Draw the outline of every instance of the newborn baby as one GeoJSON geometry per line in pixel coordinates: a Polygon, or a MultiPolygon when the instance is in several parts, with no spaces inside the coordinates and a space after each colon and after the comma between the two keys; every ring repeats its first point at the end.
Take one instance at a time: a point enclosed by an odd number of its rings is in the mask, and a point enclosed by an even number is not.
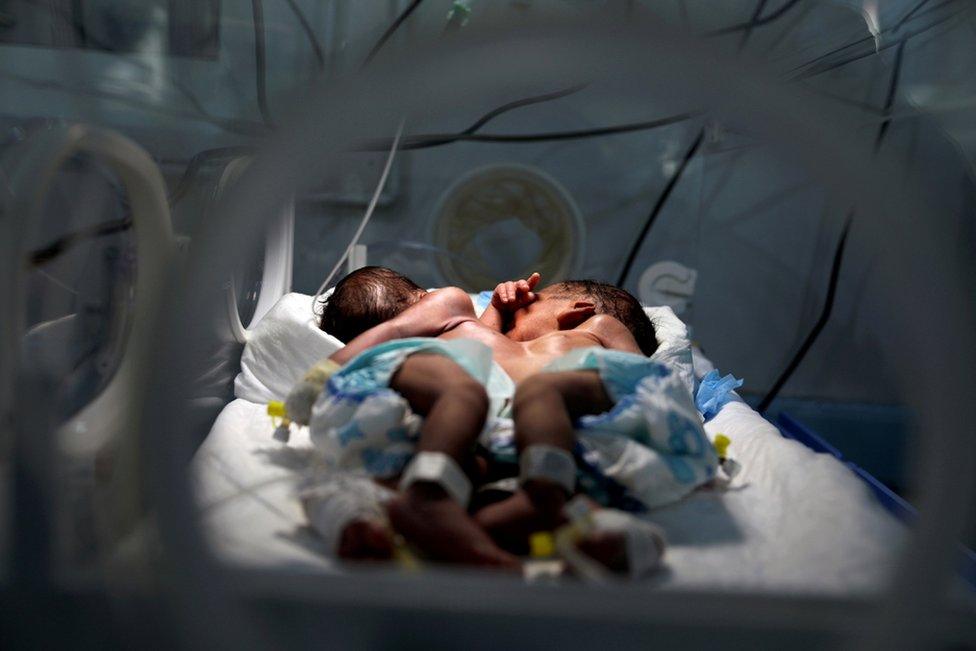
{"type": "MultiPolygon", "coordinates": [[[[418,287],[382,273],[380,295],[391,293],[408,308],[358,335],[333,356],[328,387],[312,412],[312,436],[337,468],[364,471],[386,482],[400,477],[401,494],[390,498],[387,510],[394,528],[432,558],[457,562],[514,567],[516,560],[496,544],[521,552],[530,533],[562,524],[566,499],[577,491],[576,419],[586,414],[601,414],[627,401],[644,379],[656,384],[664,412],[678,427],[659,427],[659,448],[677,441],[671,457],[692,456],[697,460],[676,487],[660,481],[618,476],[648,506],[679,496],[708,478],[715,461],[691,406],[691,416],[677,393],[667,390],[672,379],[668,369],[644,357],[656,347],[652,327],[635,299],[621,289],[588,280],[561,283],[535,294],[538,276],[499,285],[485,314],[477,320],[467,294],[453,287],[426,294],[418,287]],[[519,452],[521,488],[513,497],[481,510],[473,521],[466,510],[471,488],[470,476],[479,476],[470,454],[487,417],[488,401],[483,385],[494,360],[517,384],[514,397],[515,442],[519,452]],[[391,389],[404,398],[411,411],[425,417],[418,436],[405,421],[380,432],[363,432],[364,419],[356,417],[369,399],[391,389]],[[652,484],[657,494],[646,493],[652,484]]],[[[592,531],[578,545],[609,568],[637,573],[656,563],[664,544],[658,531],[645,523],[608,511],[605,528],[592,531]],[[642,558],[635,558],[634,549],[643,549],[642,558]]],[[[338,554],[348,557],[386,557],[393,545],[377,518],[350,518],[339,535],[338,554]]],[[[630,438],[652,445],[650,433],[636,430],[630,438]]],[[[611,415],[601,425],[613,434],[620,421],[611,415]]],[[[358,282],[376,282],[376,271],[366,270],[358,282]]],[[[662,470],[676,461],[660,455],[662,470]]],[[[356,298],[356,305],[375,304],[356,298]]]]}

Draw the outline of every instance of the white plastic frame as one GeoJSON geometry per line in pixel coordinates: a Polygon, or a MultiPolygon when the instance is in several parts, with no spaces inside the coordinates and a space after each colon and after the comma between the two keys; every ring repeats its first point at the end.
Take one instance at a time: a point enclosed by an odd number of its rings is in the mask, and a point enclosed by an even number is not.
{"type": "MultiPolygon", "coordinates": [[[[235,338],[240,343],[246,343],[250,329],[254,327],[282,296],[290,291],[292,282],[294,231],[294,199],[284,206],[278,219],[274,220],[268,225],[264,251],[264,261],[261,287],[254,313],[247,324],[242,323],[237,298],[237,280],[234,276],[227,285],[226,300],[228,322],[235,338]]],[[[220,196],[229,183],[238,178],[249,162],[250,158],[238,158],[227,165],[218,183],[216,196],[220,196]]]]}

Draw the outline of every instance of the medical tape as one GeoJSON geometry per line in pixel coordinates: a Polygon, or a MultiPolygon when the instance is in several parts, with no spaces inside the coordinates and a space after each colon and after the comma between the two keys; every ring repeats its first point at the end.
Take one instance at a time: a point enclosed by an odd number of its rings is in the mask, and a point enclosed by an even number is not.
{"type": "Polygon", "coordinates": [[[469,502],[472,486],[470,481],[455,460],[446,454],[439,452],[420,452],[411,460],[406,469],[399,484],[399,489],[403,491],[416,482],[422,481],[435,483],[446,491],[449,496],[466,508],[469,502]]]}
{"type": "Polygon", "coordinates": [[[575,491],[576,477],[576,463],[571,453],[563,449],[550,445],[539,444],[530,446],[521,451],[519,463],[520,467],[519,481],[524,484],[528,480],[545,480],[556,484],[565,489],[567,493],[571,494],[575,491]]]}
{"type": "Polygon", "coordinates": [[[663,532],[659,527],[628,514],[614,509],[600,509],[591,514],[594,531],[619,532],[624,534],[629,573],[632,578],[636,578],[656,568],[660,563],[666,547],[666,540],[663,532]]]}
{"type": "Polygon", "coordinates": [[[293,388],[287,397],[285,403],[287,418],[300,425],[308,425],[312,408],[328,381],[342,366],[327,358],[315,364],[293,388]]]}
{"type": "Polygon", "coordinates": [[[367,480],[348,480],[341,479],[330,481],[304,491],[299,495],[309,523],[324,541],[326,546],[333,554],[337,554],[345,528],[354,521],[373,521],[386,525],[385,511],[381,504],[382,490],[375,487],[367,480]]]}

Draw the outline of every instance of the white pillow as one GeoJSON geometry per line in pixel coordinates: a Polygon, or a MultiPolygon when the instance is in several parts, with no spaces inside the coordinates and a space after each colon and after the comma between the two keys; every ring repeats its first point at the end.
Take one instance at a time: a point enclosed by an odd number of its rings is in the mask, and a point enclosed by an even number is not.
{"type": "Polygon", "coordinates": [[[650,358],[670,367],[694,396],[694,375],[691,345],[688,335],[687,326],[678,318],[670,307],[665,306],[645,307],[644,310],[654,326],[656,338],[658,342],[658,348],[650,358]]]}
{"type": "MultiPolygon", "coordinates": [[[[343,346],[341,341],[319,329],[310,296],[297,293],[290,293],[281,298],[250,332],[241,357],[241,370],[235,380],[235,396],[257,403],[266,403],[272,400],[283,400],[294,385],[314,362],[330,355],[343,346]]],[[[694,387],[691,350],[686,326],[668,306],[644,308],[654,327],[659,348],[650,358],[669,366],[692,391],[694,387]]]]}
{"type": "Polygon", "coordinates": [[[314,362],[329,356],[344,345],[341,341],[319,329],[313,309],[311,296],[295,293],[289,293],[282,297],[249,333],[241,358],[241,370],[235,380],[235,397],[258,403],[264,403],[274,400],[283,400],[294,385],[314,362]]]}

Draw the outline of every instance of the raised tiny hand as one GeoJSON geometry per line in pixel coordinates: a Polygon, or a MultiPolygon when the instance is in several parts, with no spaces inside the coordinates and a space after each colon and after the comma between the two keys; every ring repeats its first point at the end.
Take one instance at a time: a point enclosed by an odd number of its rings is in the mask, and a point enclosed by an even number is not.
{"type": "Polygon", "coordinates": [[[537,271],[526,279],[503,282],[496,286],[492,296],[491,303],[498,310],[504,312],[512,312],[535,301],[537,297],[533,290],[538,284],[542,276],[537,271]]]}

